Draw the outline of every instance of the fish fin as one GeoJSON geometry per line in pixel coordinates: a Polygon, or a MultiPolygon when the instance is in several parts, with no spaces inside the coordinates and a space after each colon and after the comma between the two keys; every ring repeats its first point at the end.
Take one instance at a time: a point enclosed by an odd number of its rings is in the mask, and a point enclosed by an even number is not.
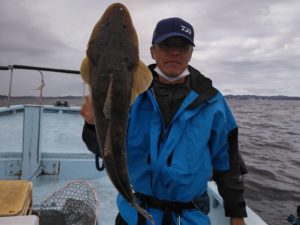
{"type": "Polygon", "coordinates": [[[150,225],[154,225],[155,223],[153,218],[151,214],[149,213],[144,209],[136,202],[134,201],[132,204],[135,209],[145,218],[152,224],[150,225]]]}
{"type": "Polygon", "coordinates": [[[90,75],[90,61],[88,57],[85,57],[82,61],[80,68],[80,73],[82,78],[84,82],[88,84],[90,86],[91,86],[90,75]]]}
{"type": "Polygon", "coordinates": [[[104,143],[104,147],[103,152],[105,157],[107,157],[107,156],[112,154],[112,147],[111,132],[111,123],[109,123],[108,126],[106,133],[106,135],[104,143]]]}
{"type": "Polygon", "coordinates": [[[132,105],[138,95],[147,90],[151,84],[152,80],[153,79],[152,74],[148,67],[140,60],[137,68],[134,74],[133,75],[133,80],[131,96],[131,103],[132,105]]]}
{"type": "Polygon", "coordinates": [[[111,106],[112,90],[112,82],[111,79],[108,87],[106,96],[103,109],[103,113],[106,119],[110,119],[111,117],[111,106]]]}

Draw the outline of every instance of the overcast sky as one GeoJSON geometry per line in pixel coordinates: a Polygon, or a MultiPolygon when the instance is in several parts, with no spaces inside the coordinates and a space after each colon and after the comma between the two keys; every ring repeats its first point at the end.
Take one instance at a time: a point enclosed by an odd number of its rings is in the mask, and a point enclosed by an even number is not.
{"type": "MultiPolygon", "coordinates": [[[[157,22],[161,19],[175,16],[183,18],[193,25],[195,32],[195,46],[191,65],[213,80],[215,86],[225,95],[234,94],[277,95],[300,96],[300,0],[204,0],[150,0],[121,1],[128,7],[139,37],[140,57],[146,64],[153,63],[149,51],[152,33],[157,22]]],[[[81,61],[85,55],[86,46],[93,27],[108,6],[114,2],[105,0],[0,0],[0,66],[4,66],[16,64],[66,69],[79,70],[81,61]]],[[[44,95],[81,95],[83,87],[81,79],[78,75],[69,75],[44,72],[44,78],[46,85],[44,89],[44,95]]],[[[12,95],[40,95],[36,89],[40,84],[40,74],[35,71],[14,70],[12,95]]],[[[0,95],[8,95],[10,71],[0,71],[0,95]]]]}

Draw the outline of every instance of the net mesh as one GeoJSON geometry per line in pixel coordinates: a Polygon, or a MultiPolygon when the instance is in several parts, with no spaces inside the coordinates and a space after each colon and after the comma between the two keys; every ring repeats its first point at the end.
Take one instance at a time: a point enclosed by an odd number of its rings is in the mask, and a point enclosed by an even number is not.
{"type": "Polygon", "coordinates": [[[39,215],[39,224],[42,225],[93,225],[97,224],[98,216],[99,203],[98,202],[96,193],[94,188],[85,181],[74,181],[69,183],[53,194],[47,199],[41,203],[39,215]]]}

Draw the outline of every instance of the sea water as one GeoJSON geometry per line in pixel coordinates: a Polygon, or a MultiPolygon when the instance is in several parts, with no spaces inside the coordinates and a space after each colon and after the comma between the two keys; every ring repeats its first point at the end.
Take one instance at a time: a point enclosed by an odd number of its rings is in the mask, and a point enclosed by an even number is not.
{"type": "Polygon", "coordinates": [[[230,99],[229,103],[239,126],[239,138],[240,150],[247,165],[249,172],[245,177],[246,187],[246,194],[247,204],[265,220],[269,225],[280,225],[289,224],[286,219],[291,214],[295,214],[297,205],[300,205],[300,100],[264,100],[254,99],[242,100],[230,99]]]}

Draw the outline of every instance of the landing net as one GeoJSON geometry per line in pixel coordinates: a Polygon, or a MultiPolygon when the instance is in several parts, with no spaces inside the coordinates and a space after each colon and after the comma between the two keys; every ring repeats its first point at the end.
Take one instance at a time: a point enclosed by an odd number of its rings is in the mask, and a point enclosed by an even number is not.
{"type": "Polygon", "coordinates": [[[39,216],[39,224],[42,225],[96,225],[98,220],[98,213],[99,205],[96,193],[94,188],[90,184],[85,181],[74,181],[69,183],[53,194],[47,199],[41,203],[41,206],[39,216]]]}

